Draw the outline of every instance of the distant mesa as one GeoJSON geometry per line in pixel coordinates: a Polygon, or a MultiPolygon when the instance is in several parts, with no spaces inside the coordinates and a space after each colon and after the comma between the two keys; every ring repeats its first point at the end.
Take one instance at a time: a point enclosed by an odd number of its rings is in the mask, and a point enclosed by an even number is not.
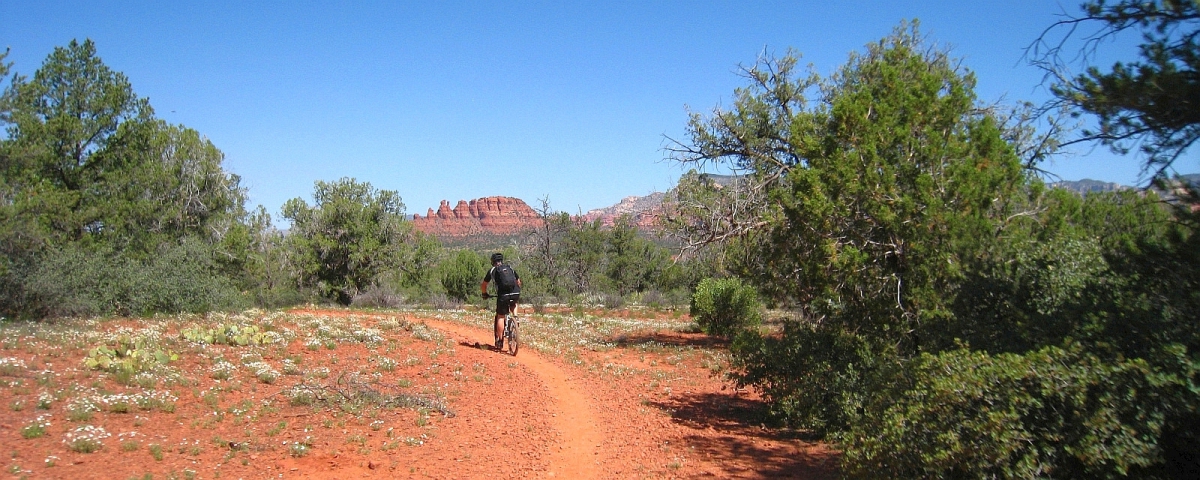
{"type": "MultiPolygon", "coordinates": [[[[511,197],[491,196],[468,201],[460,200],[452,207],[449,201],[442,200],[436,210],[430,208],[425,215],[414,214],[412,220],[416,229],[444,240],[454,240],[480,236],[510,236],[534,229],[540,225],[540,216],[521,199],[511,197]]],[[[599,221],[603,226],[612,226],[617,218],[627,214],[639,228],[647,231],[655,227],[664,197],[664,193],[653,193],[647,196],[629,196],[612,206],[589,211],[577,218],[587,222],[599,221]]]]}
{"type": "Polygon", "coordinates": [[[1076,181],[1061,181],[1050,183],[1049,186],[1053,188],[1061,188],[1081,194],[1097,192],[1113,192],[1132,188],[1127,186],[1111,182],[1106,182],[1089,179],[1083,179],[1076,181]]]}
{"type": "MultiPolygon", "coordinates": [[[[1113,192],[1140,188],[1111,182],[1107,182],[1085,178],[1077,181],[1062,181],[1050,183],[1049,186],[1055,188],[1063,188],[1081,194],[1097,192],[1113,192]]],[[[1185,185],[1196,187],[1200,186],[1200,174],[1192,173],[1169,178],[1166,183],[1167,192],[1161,189],[1162,185],[1154,184],[1148,185],[1148,189],[1156,191],[1161,195],[1170,198],[1180,194],[1185,185]]]]}
{"type": "Polygon", "coordinates": [[[625,216],[630,217],[633,223],[643,230],[653,229],[657,226],[657,222],[662,210],[662,204],[665,194],[660,192],[656,192],[646,196],[629,196],[624,198],[618,203],[609,207],[591,210],[583,215],[584,220],[590,222],[598,220],[605,226],[612,226],[618,217],[625,216]]]}
{"type": "Polygon", "coordinates": [[[425,233],[441,238],[449,238],[482,235],[512,235],[537,225],[539,220],[537,213],[522,200],[510,197],[492,196],[469,201],[461,200],[451,209],[449,201],[442,200],[437,210],[429,209],[425,217],[415,213],[412,220],[416,229],[425,233]]]}
{"type": "MultiPolygon", "coordinates": [[[[442,200],[437,210],[430,208],[425,216],[414,214],[412,220],[416,229],[446,241],[470,241],[472,237],[504,237],[521,234],[540,226],[540,216],[521,199],[501,196],[491,196],[468,201],[460,200],[452,207],[448,201],[442,200]]],[[[620,216],[627,216],[644,232],[656,231],[666,193],[656,192],[645,196],[628,196],[611,206],[592,210],[574,218],[588,222],[598,221],[605,226],[612,226],[620,216]]],[[[1051,187],[1063,188],[1083,194],[1091,192],[1107,192],[1135,188],[1115,183],[1085,179],[1077,181],[1063,181],[1051,183],[1051,187]]],[[[720,187],[726,187],[740,181],[738,176],[705,174],[704,179],[720,187]]],[[[1200,185],[1200,174],[1181,175],[1181,181],[1193,185],[1200,185]]],[[[1179,193],[1177,185],[1174,192],[1159,192],[1170,199],[1179,193]]]]}

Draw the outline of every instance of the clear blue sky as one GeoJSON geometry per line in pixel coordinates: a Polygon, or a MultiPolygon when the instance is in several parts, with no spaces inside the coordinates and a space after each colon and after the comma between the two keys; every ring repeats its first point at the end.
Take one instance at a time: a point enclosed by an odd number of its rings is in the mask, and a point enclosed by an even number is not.
{"type": "MultiPolygon", "coordinates": [[[[127,75],[138,94],[149,99],[160,118],[198,130],[226,154],[226,168],[242,177],[252,200],[276,215],[287,198],[310,198],[314,181],[353,177],[400,193],[410,213],[423,213],[440,202],[497,195],[518,197],[532,204],[546,195],[555,209],[574,213],[610,205],[627,195],[643,195],[672,188],[682,171],[663,159],[664,136],[683,139],[687,108],[702,112],[728,103],[734,89],[745,82],[733,72],[764,51],[780,54],[793,47],[824,76],[845,62],[849,53],[885,36],[903,19],[919,18],[923,34],[948,47],[977,75],[981,101],[1045,100],[1042,73],[1021,59],[1025,48],[1064,11],[1077,12],[1077,1],[881,1],[377,2],[141,2],[0,0],[0,48],[8,47],[15,71],[30,76],[54,47],[91,37],[106,65],[127,75]]],[[[1132,184],[1138,180],[1138,162],[1096,148],[1058,159],[1046,167],[1066,180],[1088,178],[1132,184]]],[[[1184,173],[1200,170],[1194,153],[1177,165],[1184,173]]]]}

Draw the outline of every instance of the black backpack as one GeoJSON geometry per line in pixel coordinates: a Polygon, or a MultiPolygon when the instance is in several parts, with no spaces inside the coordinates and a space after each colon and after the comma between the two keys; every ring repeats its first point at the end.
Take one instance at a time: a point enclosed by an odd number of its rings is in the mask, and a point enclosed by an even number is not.
{"type": "Polygon", "coordinates": [[[516,292],[518,290],[516,274],[508,264],[501,264],[493,269],[493,277],[496,283],[499,294],[516,292]]]}

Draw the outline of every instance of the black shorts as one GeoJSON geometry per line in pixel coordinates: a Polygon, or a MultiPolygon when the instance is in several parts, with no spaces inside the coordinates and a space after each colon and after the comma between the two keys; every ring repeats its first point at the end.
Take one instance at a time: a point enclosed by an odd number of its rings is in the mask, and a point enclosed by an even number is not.
{"type": "Polygon", "coordinates": [[[496,308],[496,315],[506,315],[515,307],[519,300],[519,293],[513,294],[506,294],[497,297],[496,308]]]}

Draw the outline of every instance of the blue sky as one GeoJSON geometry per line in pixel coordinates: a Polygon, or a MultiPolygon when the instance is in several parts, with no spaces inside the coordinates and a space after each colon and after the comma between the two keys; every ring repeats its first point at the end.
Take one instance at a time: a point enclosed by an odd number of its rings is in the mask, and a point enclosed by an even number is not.
{"type": "MultiPolygon", "coordinates": [[[[664,137],[683,139],[688,109],[704,112],[729,103],[733,90],[745,83],[734,71],[764,51],[778,55],[793,47],[824,76],[844,63],[850,53],[888,34],[901,20],[919,18],[922,32],[950,50],[977,74],[980,101],[1046,100],[1041,72],[1023,60],[1024,49],[1063,12],[1078,12],[1076,2],[1034,1],[897,1],[363,2],[88,2],[0,0],[0,47],[8,47],[15,71],[30,76],[54,47],[91,37],[107,66],[128,76],[138,94],[149,99],[160,118],[196,129],[226,154],[226,168],[242,177],[252,200],[276,215],[287,198],[310,198],[314,181],[352,177],[401,194],[409,213],[424,213],[444,199],[451,201],[496,195],[519,197],[532,205],[547,196],[555,209],[573,213],[610,205],[629,195],[642,195],[671,188],[683,170],[663,158],[664,137]]],[[[1067,180],[1089,178],[1131,184],[1138,182],[1138,162],[1095,147],[1059,158],[1045,167],[1067,180]]],[[[1177,164],[1183,173],[1200,170],[1195,153],[1177,164]]]]}

